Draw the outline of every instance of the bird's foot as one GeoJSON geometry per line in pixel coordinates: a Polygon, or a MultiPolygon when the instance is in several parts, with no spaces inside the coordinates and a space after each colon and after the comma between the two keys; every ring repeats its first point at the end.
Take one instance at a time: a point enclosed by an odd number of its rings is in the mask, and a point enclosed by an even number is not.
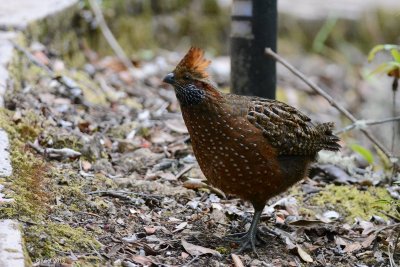
{"type": "Polygon", "coordinates": [[[256,250],[256,245],[258,245],[261,243],[267,243],[261,238],[262,232],[258,230],[255,231],[250,231],[232,234],[225,236],[224,239],[226,241],[240,244],[240,247],[234,252],[239,253],[241,253],[247,249],[251,249],[257,256],[258,258],[258,254],[256,250]]]}

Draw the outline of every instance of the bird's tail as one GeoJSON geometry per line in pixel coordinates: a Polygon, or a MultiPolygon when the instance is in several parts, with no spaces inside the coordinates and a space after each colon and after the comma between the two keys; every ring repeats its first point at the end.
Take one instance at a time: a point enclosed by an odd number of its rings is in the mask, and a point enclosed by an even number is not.
{"type": "Polygon", "coordinates": [[[332,131],[335,126],[336,125],[332,122],[329,122],[325,123],[319,124],[315,127],[321,135],[320,144],[320,148],[322,149],[334,151],[338,151],[341,147],[338,143],[341,139],[335,135],[334,135],[332,131]]]}

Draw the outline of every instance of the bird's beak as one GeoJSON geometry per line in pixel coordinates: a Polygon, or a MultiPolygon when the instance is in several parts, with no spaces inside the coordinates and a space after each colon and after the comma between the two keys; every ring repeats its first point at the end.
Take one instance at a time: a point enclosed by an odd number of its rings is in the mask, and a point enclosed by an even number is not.
{"type": "Polygon", "coordinates": [[[173,73],[168,73],[170,74],[167,74],[163,80],[163,82],[173,85],[175,82],[175,78],[173,73]]]}

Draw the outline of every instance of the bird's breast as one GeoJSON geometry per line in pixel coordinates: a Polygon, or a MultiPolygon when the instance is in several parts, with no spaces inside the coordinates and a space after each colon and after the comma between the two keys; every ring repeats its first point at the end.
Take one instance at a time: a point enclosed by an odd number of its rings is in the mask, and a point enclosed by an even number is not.
{"type": "Polygon", "coordinates": [[[184,119],[190,135],[194,153],[203,172],[209,181],[215,186],[221,188],[224,192],[240,195],[248,200],[255,188],[260,187],[266,188],[269,187],[273,190],[278,185],[274,181],[274,176],[278,178],[280,169],[276,160],[276,152],[268,143],[266,139],[262,136],[262,132],[247,121],[245,117],[237,116],[218,108],[211,110],[204,108],[195,110],[182,110],[184,119]],[[248,196],[242,196],[246,191],[248,196]]]}

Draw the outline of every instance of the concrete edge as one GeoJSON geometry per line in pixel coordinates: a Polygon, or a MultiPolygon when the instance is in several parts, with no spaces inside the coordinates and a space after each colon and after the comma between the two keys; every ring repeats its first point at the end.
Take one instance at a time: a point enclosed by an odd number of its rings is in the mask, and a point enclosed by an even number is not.
{"type": "MultiPolygon", "coordinates": [[[[15,55],[16,51],[13,46],[12,42],[17,40],[18,36],[22,35],[23,37],[32,36],[31,28],[33,24],[38,23],[40,28],[41,24],[46,25],[46,19],[53,20],[58,16],[63,17],[63,11],[69,9],[78,4],[78,0],[70,0],[68,5],[68,0],[63,0],[63,5],[53,5],[53,8],[48,8],[37,17],[32,17],[27,21],[25,17],[27,10],[23,10],[21,16],[21,20],[23,24],[17,25],[7,25],[10,27],[1,27],[1,29],[9,29],[4,31],[0,31],[0,108],[4,108],[4,97],[11,78],[9,71],[10,66],[15,55]]],[[[21,232],[22,225],[16,220],[5,219],[0,221],[0,267],[18,267],[31,266],[32,264],[24,246],[22,230],[21,232]]],[[[12,176],[12,166],[9,152],[10,148],[9,138],[7,132],[0,128],[0,178],[6,178],[12,176]]],[[[5,198],[1,191],[4,187],[0,182],[0,205],[6,205],[14,200],[5,198]]],[[[15,22],[14,19],[11,24],[15,22]]]]}
{"type": "Polygon", "coordinates": [[[20,228],[20,224],[14,220],[4,220],[0,222],[0,266],[21,267],[25,266],[25,258],[23,250],[22,236],[20,228]]]}

